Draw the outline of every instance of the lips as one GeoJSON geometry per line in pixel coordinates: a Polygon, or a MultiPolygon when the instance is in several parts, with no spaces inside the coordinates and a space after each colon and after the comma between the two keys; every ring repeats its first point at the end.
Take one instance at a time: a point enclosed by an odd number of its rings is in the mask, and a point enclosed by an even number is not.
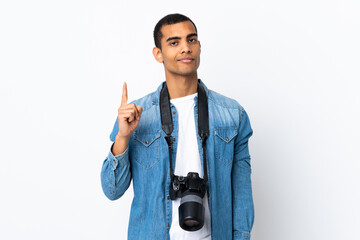
{"type": "Polygon", "coordinates": [[[195,59],[191,58],[183,58],[181,59],[178,60],[185,63],[189,63],[193,61],[195,59]]]}

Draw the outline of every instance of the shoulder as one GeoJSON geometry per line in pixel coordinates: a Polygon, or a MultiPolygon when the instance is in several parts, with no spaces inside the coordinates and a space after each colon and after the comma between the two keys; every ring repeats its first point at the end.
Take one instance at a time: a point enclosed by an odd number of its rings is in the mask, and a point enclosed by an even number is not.
{"type": "Polygon", "coordinates": [[[141,106],[141,108],[143,109],[143,113],[144,112],[151,108],[155,104],[154,99],[155,99],[156,91],[154,91],[138,99],[132,101],[131,103],[135,103],[137,105],[141,106]]]}
{"type": "Polygon", "coordinates": [[[238,103],[235,99],[225,96],[210,89],[208,93],[209,105],[209,111],[212,111],[213,124],[217,131],[226,131],[218,129],[233,129],[228,131],[233,131],[239,132],[241,136],[245,136],[250,137],[253,133],[248,115],[243,106],[238,103]]]}
{"type": "Polygon", "coordinates": [[[242,105],[240,105],[238,101],[232,98],[223,95],[212,90],[208,90],[209,110],[212,114],[214,121],[214,125],[218,127],[228,127],[230,126],[239,128],[241,124],[247,122],[247,114],[245,110],[242,105]]]}
{"type": "Polygon", "coordinates": [[[223,95],[219,93],[209,89],[208,92],[208,98],[211,103],[219,107],[219,108],[223,108],[239,110],[241,112],[245,111],[244,110],[244,108],[234,99],[223,95]]]}

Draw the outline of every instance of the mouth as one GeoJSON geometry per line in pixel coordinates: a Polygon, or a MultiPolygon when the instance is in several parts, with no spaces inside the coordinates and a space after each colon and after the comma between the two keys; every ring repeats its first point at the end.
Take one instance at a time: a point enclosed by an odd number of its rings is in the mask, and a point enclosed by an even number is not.
{"type": "Polygon", "coordinates": [[[193,61],[195,59],[191,58],[184,58],[177,60],[184,63],[189,63],[193,61]]]}

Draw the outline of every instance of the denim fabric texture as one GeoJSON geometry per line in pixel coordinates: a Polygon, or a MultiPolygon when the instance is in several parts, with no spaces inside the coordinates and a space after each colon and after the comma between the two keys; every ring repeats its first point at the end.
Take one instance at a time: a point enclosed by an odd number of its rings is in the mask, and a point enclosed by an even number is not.
{"type": "MultiPolygon", "coordinates": [[[[124,153],[114,156],[110,150],[107,157],[104,161],[101,172],[101,183],[104,194],[111,200],[119,199],[129,187],[131,180],[133,181],[134,196],[131,208],[128,231],[128,240],[163,239],[170,240],[169,231],[172,220],[172,204],[169,195],[170,177],[168,147],[165,138],[166,134],[162,131],[159,104],[159,97],[163,82],[154,92],[132,102],[142,107],[143,111],[139,125],[130,138],[128,146],[124,153]]],[[[209,196],[209,205],[211,218],[212,240],[250,240],[250,234],[254,220],[254,210],[251,180],[251,169],[248,140],[253,134],[248,115],[242,106],[234,100],[208,89],[200,79],[199,84],[203,85],[208,97],[209,121],[210,135],[207,140],[206,147],[208,176],[207,189],[209,196]]],[[[172,137],[176,139],[173,145],[173,167],[176,161],[178,122],[177,111],[173,104],[170,103],[174,126],[172,137]]],[[[117,118],[109,138],[114,142],[118,131],[118,123],[117,118]]],[[[202,166],[203,155],[201,140],[197,134],[198,147],[202,166]]],[[[197,104],[197,95],[194,100],[195,121],[196,129],[198,125],[197,104]]]]}

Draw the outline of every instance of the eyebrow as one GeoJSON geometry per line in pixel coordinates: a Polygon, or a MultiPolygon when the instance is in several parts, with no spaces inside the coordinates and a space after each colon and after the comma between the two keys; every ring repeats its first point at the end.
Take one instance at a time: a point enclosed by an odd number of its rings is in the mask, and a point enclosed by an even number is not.
{"type": "MultiPolygon", "coordinates": [[[[180,37],[176,36],[172,37],[170,37],[165,41],[168,42],[172,40],[179,39],[182,39],[180,37]]],[[[188,39],[189,38],[195,36],[197,36],[197,33],[192,33],[188,34],[186,38],[188,39]]]]}

